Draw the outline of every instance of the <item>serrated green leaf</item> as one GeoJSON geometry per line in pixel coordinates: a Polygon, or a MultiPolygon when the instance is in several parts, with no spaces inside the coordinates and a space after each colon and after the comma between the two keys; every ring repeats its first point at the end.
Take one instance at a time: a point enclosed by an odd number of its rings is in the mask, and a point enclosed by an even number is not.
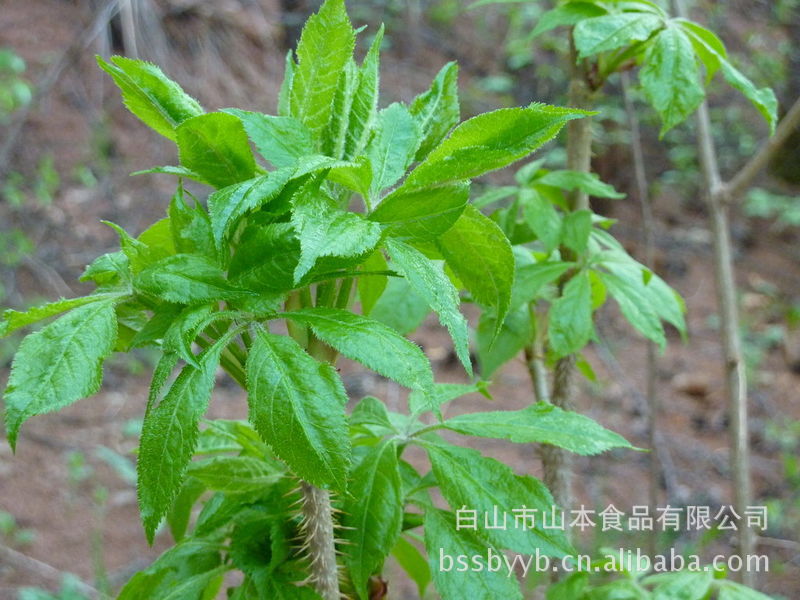
{"type": "Polygon", "coordinates": [[[580,20],[574,28],[573,35],[579,58],[583,58],[616,49],[634,42],[647,40],[652,34],[664,26],[665,22],[661,16],[644,12],[623,12],[580,20]]]}
{"type": "Polygon", "coordinates": [[[186,178],[207,185],[211,185],[204,177],[188,168],[181,166],[174,166],[166,165],[138,171],[131,173],[131,176],[150,174],[167,174],[176,176],[180,178],[186,178]]]}
{"type": "Polygon", "coordinates": [[[176,130],[180,161],[182,165],[199,174],[214,187],[221,188],[253,178],[255,174],[256,165],[250,147],[247,135],[240,119],[233,115],[224,113],[210,113],[188,119],[181,123],[176,130]]]}
{"type": "Polygon", "coordinates": [[[548,587],[546,594],[546,600],[574,600],[577,598],[583,598],[583,594],[588,584],[589,577],[587,573],[575,573],[548,587]]]}
{"type": "Polygon", "coordinates": [[[561,218],[551,202],[536,190],[524,189],[520,193],[523,210],[523,217],[528,225],[544,246],[546,251],[550,252],[558,246],[561,240],[562,223],[561,218]]]}
{"type": "Polygon", "coordinates": [[[366,146],[377,112],[379,89],[379,76],[380,50],[384,35],[384,27],[381,25],[373,40],[372,44],[358,72],[358,81],[354,92],[347,123],[348,123],[343,157],[349,159],[359,155],[366,146]]]}
{"type": "Polygon", "coordinates": [[[507,108],[479,115],[464,122],[453,130],[447,139],[437,146],[409,176],[404,184],[410,188],[461,181],[504,167],[526,156],[554,137],[567,121],[589,115],[586,111],[561,108],[542,104],[533,104],[526,108],[507,108]]]}
{"type": "Polygon", "coordinates": [[[666,341],[663,328],[658,315],[653,309],[646,294],[640,293],[645,283],[634,284],[629,280],[610,273],[596,272],[607,288],[612,297],[616,300],[627,321],[643,335],[660,346],[663,351],[666,341]]]}
{"type": "Polygon", "coordinates": [[[430,311],[428,304],[422,296],[414,290],[404,277],[390,277],[386,289],[379,299],[370,313],[370,317],[391,327],[403,335],[410,333],[419,327],[430,311]]]}
{"type": "Polygon", "coordinates": [[[130,261],[123,251],[103,254],[88,265],[80,277],[79,281],[92,281],[99,285],[112,285],[122,283],[126,283],[130,281],[131,271],[130,261]]]}
{"type": "Polygon", "coordinates": [[[557,357],[565,356],[576,352],[585,346],[590,339],[593,327],[592,322],[592,303],[589,277],[587,271],[580,271],[567,282],[560,297],[554,301],[550,308],[548,316],[548,336],[550,346],[557,357]]]}
{"type": "Polygon", "coordinates": [[[300,281],[312,268],[318,259],[326,256],[351,257],[369,253],[374,249],[381,237],[381,226],[364,218],[359,214],[339,209],[333,200],[319,188],[319,181],[312,181],[301,189],[295,197],[291,221],[296,231],[301,247],[301,256],[294,273],[295,281],[300,281]]]}
{"type": "Polygon", "coordinates": [[[207,487],[212,490],[224,492],[231,495],[244,494],[261,490],[265,491],[283,477],[283,473],[265,460],[259,458],[244,456],[216,456],[204,460],[192,462],[188,470],[188,474],[200,481],[207,487]]]}
{"type": "Polygon", "coordinates": [[[774,92],[771,88],[756,88],[754,84],[728,61],[724,45],[718,37],[706,29],[694,23],[684,20],[677,20],[681,28],[681,32],[687,36],[695,50],[706,66],[709,80],[720,67],[726,81],[745,96],[759,111],[768,123],[771,132],[774,132],[777,122],[777,112],[778,104],[774,92]]]}
{"type": "Polygon", "coordinates": [[[682,122],[697,109],[705,97],[705,93],[700,83],[700,75],[696,59],[690,40],[680,28],[670,26],[657,35],[645,54],[644,64],[639,74],[640,79],[649,102],[658,113],[662,121],[661,135],[663,136],[669,129],[682,122]]]}
{"type": "Polygon", "coordinates": [[[252,292],[238,288],[227,281],[221,269],[209,260],[200,256],[187,254],[179,254],[161,260],[142,271],[136,278],[134,284],[136,289],[153,295],[169,302],[185,304],[200,304],[220,300],[231,300],[251,295],[252,292]]]}
{"type": "Polygon", "coordinates": [[[284,77],[279,90],[278,101],[278,115],[287,117],[291,116],[291,92],[295,70],[297,66],[294,59],[293,51],[290,49],[286,54],[284,62],[285,68],[284,77]]]}
{"type": "Polygon", "coordinates": [[[215,311],[212,305],[199,305],[201,306],[188,307],[178,314],[164,334],[162,346],[165,352],[175,352],[180,358],[198,368],[195,355],[192,351],[192,345],[199,334],[215,321],[224,320],[230,320],[237,315],[231,311],[215,311]]]}
{"type": "Polygon", "coordinates": [[[642,583],[649,586],[654,585],[652,600],[703,600],[707,598],[713,582],[713,574],[710,570],[695,572],[690,571],[682,572],[661,573],[643,578],[642,583]]]}
{"type": "Polygon", "coordinates": [[[387,234],[395,237],[422,240],[433,240],[447,231],[457,222],[467,204],[469,196],[469,183],[457,183],[429,188],[413,189],[406,189],[402,187],[386,196],[379,205],[369,216],[370,220],[384,224],[387,234]]]}
{"type": "Polygon", "coordinates": [[[592,227],[592,213],[588,210],[580,210],[569,213],[564,217],[562,225],[562,244],[579,254],[583,254],[587,248],[592,227]]]}
{"type": "Polygon", "coordinates": [[[191,516],[194,505],[206,490],[206,486],[197,480],[189,477],[183,484],[174,501],[166,517],[172,536],[176,543],[181,541],[185,536],[191,516]]]}
{"type": "Polygon", "coordinates": [[[535,27],[531,34],[530,39],[534,39],[546,32],[562,26],[573,26],[586,19],[604,15],[608,12],[599,5],[588,2],[575,1],[564,4],[546,12],[539,18],[535,27]]]}
{"type": "Polygon", "coordinates": [[[523,305],[507,314],[502,322],[498,324],[498,320],[493,311],[483,311],[479,320],[476,338],[480,372],[483,379],[489,379],[496,370],[519,354],[519,352],[531,342],[534,331],[531,321],[528,305],[523,305]]]}
{"type": "Polygon", "coordinates": [[[439,238],[438,245],[447,263],[476,301],[482,305],[493,309],[498,321],[494,335],[498,333],[509,307],[514,276],[514,257],[510,243],[498,225],[471,206],[467,206],[458,221],[439,238]]]}
{"type": "Polygon", "coordinates": [[[277,456],[286,462],[296,475],[318,486],[331,487],[340,491],[345,489],[350,453],[347,424],[344,412],[347,396],[340,378],[332,366],[317,362],[289,337],[274,335],[261,330],[256,334],[246,365],[250,418],[259,434],[271,447],[277,456]]]}
{"type": "Polygon", "coordinates": [[[333,100],[330,117],[327,126],[322,134],[322,153],[328,156],[339,158],[344,156],[347,132],[349,121],[349,116],[359,78],[359,69],[352,57],[345,64],[339,75],[337,88],[333,100]]]}
{"type": "Polygon", "coordinates": [[[444,404],[468,394],[481,391],[477,384],[457,384],[437,383],[430,390],[424,391],[412,391],[408,398],[409,410],[413,416],[428,410],[437,410],[444,404]]]}
{"type": "Polygon", "coordinates": [[[521,265],[516,269],[514,284],[512,289],[511,310],[517,308],[534,300],[545,286],[558,280],[568,269],[572,267],[573,263],[557,261],[558,262],[545,262],[521,265]]]}
{"type": "MultiPolygon", "coordinates": [[[[540,514],[549,514],[554,505],[553,498],[545,486],[538,480],[532,477],[515,475],[511,468],[474,450],[451,445],[426,443],[425,447],[442,494],[454,510],[464,507],[477,511],[479,515],[487,514],[492,515],[495,508],[502,514],[523,506],[538,510],[540,514]]],[[[562,556],[572,551],[563,531],[556,529],[544,529],[538,519],[532,528],[513,527],[513,523],[505,529],[480,529],[481,536],[499,548],[530,554],[540,553],[551,556],[562,556]]]]}
{"type": "Polygon", "coordinates": [[[312,134],[302,122],[292,117],[281,117],[237,109],[224,109],[224,112],[235,116],[240,119],[249,138],[253,143],[260,154],[276,168],[280,168],[293,166],[301,157],[315,153],[315,146],[312,134]]]}
{"type": "Polygon", "coordinates": [[[694,22],[683,19],[675,19],[674,22],[678,23],[684,30],[687,34],[697,55],[701,60],[705,66],[706,72],[706,83],[710,82],[713,77],[720,68],[720,57],[727,58],[727,51],[722,41],[716,34],[694,22]]]}
{"type": "Polygon", "coordinates": [[[498,439],[506,439],[516,443],[542,443],[554,445],[581,455],[593,455],[615,448],[632,448],[631,444],[618,434],[604,428],[593,420],[576,412],[566,411],[546,402],[538,402],[518,411],[498,411],[466,414],[451,418],[444,422],[444,426],[461,434],[498,439]]]}
{"type": "Polygon", "coordinates": [[[176,139],[175,128],[187,119],[203,114],[203,110],[197,101],[186,94],[179,85],[167,78],[158,66],[146,62],[113,55],[108,63],[98,56],[97,61],[100,67],[110,75],[122,92],[123,100],[130,111],[146,124],[159,133],[172,140],[176,139]]]}
{"type": "Polygon", "coordinates": [[[249,180],[231,185],[217,191],[208,198],[208,205],[215,242],[220,246],[232,230],[239,219],[246,214],[268,204],[277,198],[293,175],[293,168],[284,168],[249,180]]]}
{"type": "Polygon", "coordinates": [[[535,180],[535,184],[543,184],[553,186],[565,190],[570,190],[579,189],[592,196],[600,198],[605,198],[620,199],[625,197],[624,193],[617,192],[611,185],[600,180],[597,174],[577,171],[565,170],[556,170],[545,174],[535,180]]]}
{"type": "Polygon", "coordinates": [[[260,292],[285,292],[294,288],[294,272],[298,263],[300,254],[300,245],[294,234],[294,230],[289,223],[278,223],[259,227],[255,226],[247,228],[239,241],[238,247],[231,260],[228,273],[230,280],[237,285],[260,292]]]}
{"type": "Polygon", "coordinates": [[[4,310],[0,324],[0,338],[5,337],[22,328],[67,311],[92,303],[106,301],[119,301],[126,297],[123,293],[100,293],[97,294],[69,299],[61,299],[57,301],[34,307],[22,312],[11,309],[4,310]]]}
{"type": "Polygon", "coordinates": [[[390,440],[369,449],[351,474],[351,485],[343,509],[344,516],[342,522],[345,540],[349,543],[346,562],[359,598],[367,599],[367,582],[372,573],[382,565],[400,535],[403,513],[402,485],[399,471],[396,444],[390,440]]]}
{"type": "Polygon", "coordinates": [[[159,391],[175,363],[174,356],[159,364],[155,374],[142,429],[137,467],[139,481],[138,490],[139,506],[148,541],[152,543],[156,528],[171,506],[180,489],[197,442],[199,420],[207,410],[215,380],[215,375],[221,353],[235,335],[234,329],[218,340],[198,358],[199,369],[189,365],[184,366],[177,378],[170,386],[162,400],[158,402],[159,391]]]}
{"type": "Polygon", "coordinates": [[[280,314],[285,318],[308,325],[319,339],[344,355],[363,364],[372,370],[391,379],[411,389],[427,389],[433,385],[433,376],[429,362],[420,348],[386,325],[348,311],[331,308],[317,307],[280,314]]]}
{"type": "Polygon", "coordinates": [[[23,422],[33,416],[58,410],[97,392],[102,380],[102,363],[112,351],[116,342],[117,324],[113,301],[105,300],[76,308],[54,322],[24,338],[14,358],[4,396],[4,413],[7,436],[10,446],[15,447],[19,430],[23,422]]]}
{"type": "MultiPolygon", "coordinates": [[[[109,221],[101,221],[116,231],[120,239],[120,246],[123,253],[128,260],[131,272],[135,274],[150,265],[170,255],[171,253],[159,247],[151,247],[140,240],[132,237],[121,227],[109,221]]],[[[121,265],[114,265],[118,268],[125,268],[121,265]]]]}
{"type": "Polygon", "coordinates": [[[375,200],[380,191],[395,184],[404,174],[413,160],[420,142],[420,133],[416,122],[407,108],[399,103],[394,103],[378,113],[374,133],[365,150],[372,166],[373,177],[370,192],[371,199],[375,200]]]}
{"type": "Polygon", "coordinates": [[[454,62],[448,62],[439,72],[435,78],[429,90],[415,98],[410,107],[410,112],[417,122],[422,136],[422,140],[417,151],[415,159],[421,161],[444,139],[447,134],[460,120],[460,108],[458,94],[458,65],[454,62]]]}
{"type": "Polygon", "coordinates": [[[410,285],[438,316],[440,321],[448,330],[453,340],[457,355],[466,370],[470,375],[472,371],[469,353],[467,322],[459,310],[459,293],[445,274],[441,266],[436,264],[410,245],[395,239],[387,239],[386,244],[393,262],[392,266],[402,273],[410,285]]]}
{"type": "Polygon", "coordinates": [[[489,549],[502,557],[501,552],[469,530],[457,530],[454,515],[432,508],[426,511],[424,523],[425,542],[431,574],[437,591],[443,600],[463,600],[467,598],[484,599],[522,600],[523,596],[516,578],[508,577],[507,572],[484,570],[478,572],[471,569],[459,570],[459,564],[441,564],[440,559],[444,555],[454,561],[457,556],[486,556],[489,549]]]}
{"type": "Polygon", "coordinates": [[[329,121],[340,73],[351,58],[355,42],[355,34],[346,12],[344,0],[326,0],[318,12],[310,17],[304,27],[296,52],[298,64],[293,71],[290,94],[290,115],[303,122],[315,138],[319,138],[329,121]]]}
{"type": "Polygon", "coordinates": [[[184,200],[182,189],[173,196],[169,209],[169,220],[173,242],[177,253],[196,254],[203,256],[213,261],[217,261],[218,257],[210,219],[203,207],[198,203],[191,209],[184,200]]]}
{"type": "Polygon", "coordinates": [[[719,600],[772,600],[771,597],[738,583],[731,581],[720,581],[718,584],[719,596],[719,600]]]}

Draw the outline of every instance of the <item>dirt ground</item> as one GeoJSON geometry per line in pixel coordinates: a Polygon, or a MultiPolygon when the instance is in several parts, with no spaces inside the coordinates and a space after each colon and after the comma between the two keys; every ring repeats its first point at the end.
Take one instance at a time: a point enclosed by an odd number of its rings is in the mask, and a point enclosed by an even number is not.
{"type": "MultiPolygon", "coordinates": [[[[147,546],[137,515],[135,487],[97,455],[101,446],[129,458],[136,444],[135,425],[142,415],[150,373],[150,356],[110,360],[102,392],[57,414],[38,417],[25,424],[15,457],[5,443],[0,443],[0,510],[13,514],[21,528],[33,530],[36,536],[18,551],[91,582],[96,574],[99,553],[112,586],[120,584],[169,546],[168,534],[161,535],[152,549],[147,546]],[[108,491],[103,509],[96,499],[100,488],[108,491]]],[[[70,174],[76,165],[95,164],[98,143],[106,147],[106,170],[98,173],[99,185],[87,189],[66,176],[52,205],[17,212],[0,203],[0,221],[26,231],[37,246],[34,256],[15,272],[2,271],[10,302],[81,293],[76,275],[94,256],[116,248],[116,235],[99,221],[106,218],[136,232],[164,212],[172,186],[167,176],[126,177],[128,172],[175,161],[171,148],[127,114],[92,62],[93,44],[64,73],[59,82],[35,110],[19,142],[14,163],[24,170],[35,163],[44,147],[53,154],[60,173],[70,174]]],[[[658,363],[658,386],[668,470],[662,504],[726,506],[731,500],[722,373],[711,262],[710,235],[702,215],[678,210],[669,198],[656,198],[660,271],[687,301],[690,338],[686,345],[671,331],[669,347],[658,363]]],[[[610,306],[603,309],[599,328],[602,340],[588,354],[599,381],[581,383],[577,409],[641,447],[648,447],[643,403],[645,345],[610,306]]],[[[786,366],[780,343],[766,348],[751,390],[754,502],[790,497],[779,446],[765,435],[770,424],[800,420],[800,374],[786,366]]],[[[768,326],[770,295],[797,301],[800,296],[797,235],[776,234],[737,217],[739,254],[736,263],[745,321],[768,326]]],[[[33,79],[42,75],[85,24],[89,14],[78,3],[61,0],[4,0],[0,10],[0,46],[13,46],[28,61],[33,79]]],[[[649,453],[627,451],[574,460],[578,502],[592,506],[645,504],[649,453]]],[[[759,590],[788,598],[800,598],[800,537],[796,531],[771,531],[759,548],[780,570],[759,577],[759,590]]],[[[441,64],[452,57],[445,51],[426,50],[423,56],[394,51],[385,62],[389,73],[382,84],[389,98],[408,98],[423,88],[441,64]]],[[[529,378],[521,360],[499,372],[491,389],[494,402],[477,395],[456,403],[449,412],[522,408],[531,402],[529,378]]],[[[239,91],[252,105],[273,106],[281,71],[282,45],[277,29],[266,28],[275,44],[250,50],[264,52],[257,97],[248,78],[239,91]]],[[[446,333],[431,319],[413,336],[433,359],[438,381],[466,381],[452,354],[446,333]]],[[[403,399],[397,387],[348,363],[343,370],[351,398],[376,394],[402,410],[403,399]]],[[[468,444],[513,465],[518,472],[538,475],[541,467],[532,449],[499,442],[467,440],[468,444]]],[[[57,583],[37,572],[0,564],[0,600],[13,599],[20,586],[57,587],[57,583]]],[[[244,419],[247,410],[242,396],[221,376],[210,414],[244,419]]],[[[613,216],[625,224],[616,231],[635,255],[639,254],[639,211],[633,203],[618,203],[613,216]]],[[[209,93],[196,64],[189,61],[185,72],[196,77],[181,82],[208,107],[235,103],[219,88],[209,93]]],[[[731,540],[721,535],[707,550],[731,553],[731,540]]],[[[392,587],[393,598],[414,597],[405,583],[392,587]]],[[[276,14],[277,3],[264,2],[266,23],[276,14]]],[[[0,383],[8,372],[0,363],[0,383]]]]}

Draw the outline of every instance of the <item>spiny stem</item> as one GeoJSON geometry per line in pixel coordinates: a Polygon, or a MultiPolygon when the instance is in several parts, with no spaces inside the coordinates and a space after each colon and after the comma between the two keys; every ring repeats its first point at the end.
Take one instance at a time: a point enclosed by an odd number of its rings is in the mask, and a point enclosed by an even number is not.
{"type": "Polygon", "coordinates": [[[310,568],[312,581],[318,594],[325,600],[340,600],[339,579],[339,574],[336,556],[333,517],[329,491],[321,489],[306,482],[301,482],[301,489],[303,500],[302,510],[303,516],[303,531],[311,563],[310,568]]]}

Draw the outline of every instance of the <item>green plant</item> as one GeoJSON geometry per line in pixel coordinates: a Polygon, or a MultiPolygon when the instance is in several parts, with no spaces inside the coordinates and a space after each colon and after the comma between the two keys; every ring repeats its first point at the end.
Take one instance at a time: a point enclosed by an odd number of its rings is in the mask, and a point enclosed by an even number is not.
{"type": "Polygon", "coordinates": [[[290,53],[276,117],[233,109],[208,113],[154,65],[120,57],[98,63],[116,82],[130,111],[177,145],[181,165],[151,168],[215,187],[204,204],[189,197],[180,180],[166,215],[135,238],[115,224],[122,250],[97,258],[81,276],[98,287],[90,296],[59,301],[24,312],[6,311],[0,329],[3,335],[62,313],[66,314],[22,340],[4,397],[8,440],[14,448],[24,420],[59,409],[99,390],[103,363],[111,353],[152,345],[160,351],[145,412],[137,464],[139,507],[149,541],[166,519],[177,544],[122,588],[120,598],[213,598],[231,569],[244,573],[240,586],[228,590],[230,598],[366,598],[379,586],[384,559],[392,552],[422,589],[431,577],[443,599],[460,599],[478,589],[487,598],[522,598],[517,581],[502,574],[460,573],[438,569],[439,550],[457,553],[488,548],[561,555],[572,550],[562,532],[543,529],[458,531],[452,511],[439,509],[430,492],[437,488],[452,509],[526,506],[548,512],[553,500],[540,481],[438,436],[438,429],[523,443],[542,442],[587,455],[629,443],[584,417],[540,403],[522,411],[476,413],[442,421],[440,405],[482,386],[435,384],[429,362],[420,349],[389,326],[369,317],[393,281],[404,281],[437,315],[452,336],[458,357],[471,375],[467,323],[459,310],[458,284],[497,316],[496,335],[512,302],[515,256],[501,229],[468,202],[470,179],[524,158],[586,112],[537,104],[483,114],[460,124],[455,64],[445,65],[430,89],[407,106],[399,103],[377,110],[380,31],[360,67],[351,57],[356,37],[341,0],[328,0],[306,24],[296,54],[290,53]],[[365,398],[348,414],[345,390],[334,364],[340,353],[410,389],[409,414],[390,413],[379,399],[365,398]],[[247,392],[250,422],[204,420],[219,365],[247,392]],[[423,474],[402,456],[410,445],[425,449],[433,468],[423,474]],[[416,543],[422,538],[428,552],[427,564],[416,543]],[[268,164],[259,164],[250,143],[268,164]]]}
{"type": "Polygon", "coordinates": [[[0,48],[0,123],[6,123],[9,115],[30,103],[32,96],[31,86],[24,78],[26,67],[25,61],[15,52],[9,48],[0,48]]]}

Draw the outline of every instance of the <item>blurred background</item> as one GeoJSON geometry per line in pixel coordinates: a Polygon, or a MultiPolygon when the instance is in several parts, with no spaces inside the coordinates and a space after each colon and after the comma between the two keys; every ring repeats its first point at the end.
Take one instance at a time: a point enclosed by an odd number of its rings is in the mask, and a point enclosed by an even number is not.
{"type": "MultiPolygon", "coordinates": [[[[99,220],[112,220],[135,234],[164,214],[175,183],[168,175],[129,176],[129,172],[177,162],[174,146],[142,125],[125,110],[111,81],[96,67],[94,55],[122,54],[154,61],[209,110],[231,106],[274,113],[286,52],[296,44],[303,22],[321,3],[310,0],[125,0],[108,4],[99,0],[0,0],[0,306],[17,308],[88,292],[76,279],[94,256],[117,249],[117,235],[99,220]]],[[[134,454],[154,356],[144,351],[109,360],[103,392],[62,412],[31,420],[22,432],[16,456],[0,443],[0,544],[35,560],[27,566],[0,561],[0,599],[80,599],[61,571],[113,590],[170,544],[165,534],[149,549],[137,516],[134,454]]],[[[796,133],[732,214],[742,328],[751,392],[754,504],[769,506],[769,528],[759,539],[758,552],[770,556],[770,573],[757,576],[759,589],[778,598],[800,599],[800,133],[796,133]]],[[[722,373],[709,232],[701,187],[692,119],[658,141],[658,119],[634,88],[656,221],[656,270],[687,299],[690,340],[683,345],[675,332],[658,364],[657,381],[663,409],[662,504],[724,506],[731,503],[722,373]]],[[[358,40],[363,52],[382,21],[387,27],[381,82],[382,104],[409,99],[422,92],[445,61],[459,61],[463,118],[482,111],[540,101],[564,105],[568,80],[563,29],[531,43],[529,33],[551,1],[537,0],[471,9],[461,0],[347,0],[354,24],[369,26],[358,40]]],[[[759,86],[773,86],[784,110],[800,95],[800,0],[692,2],[694,18],[722,36],[737,66],[759,86]]],[[[600,339],[587,354],[598,380],[582,382],[577,408],[641,447],[647,447],[644,390],[645,344],[609,305],[599,320],[600,339]]],[[[627,116],[614,80],[595,120],[594,171],[631,198],[593,203],[594,211],[619,220],[614,231],[633,255],[642,259],[641,210],[636,202],[627,116]]],[[[612,503],[622,510],[647,502],[647,453],[616,452],[575,461],[578,501],[598,510],[612,503]]],[[[765,123],[743,98],[720,85],[710,87],[711,118],[724,176],[733,175],[767,136],[765,123]]],[[[464,381],[444,331],[430,318],[413,335],[434,363],[439,381],[464,381]]],[[[519,409],[532,401],[525,365],[512,363],[494,377],[492,408],[519,409]]],[[[708,554],[732,552],[731,531],[711,531],[696,535],[666,535],[659,545],[708,554]]],[[[400,405],[400,391],[392,384],[347,363],[344,376],[352,399],[371,394],[400,405]]],[[[514,465],[518,472],[540,473],[533,450],[486,441],[479,448],[514,465]]],[[[244,399],[221,376],[212,410],[215,416],[246,417],[244,399]]],[[[580,541],[586,553],[607,546],[645,546],[631,533],[620,539],[596,529],[580,541]]],[[[550,169],[564,166],[563,138],[538,151],[550,169]]],[[[4,382],[19,337],[0,340],[0,382],[4,382]]],[[[393,598],[416,598],[413,589],[398,581],[390,589],[393,598]]],[[[486,409],[490,401],[478,395],[453,410],[486,409]]],[[[490,176],[492,184],[514,180],[512,170],[490,176]]]]}

